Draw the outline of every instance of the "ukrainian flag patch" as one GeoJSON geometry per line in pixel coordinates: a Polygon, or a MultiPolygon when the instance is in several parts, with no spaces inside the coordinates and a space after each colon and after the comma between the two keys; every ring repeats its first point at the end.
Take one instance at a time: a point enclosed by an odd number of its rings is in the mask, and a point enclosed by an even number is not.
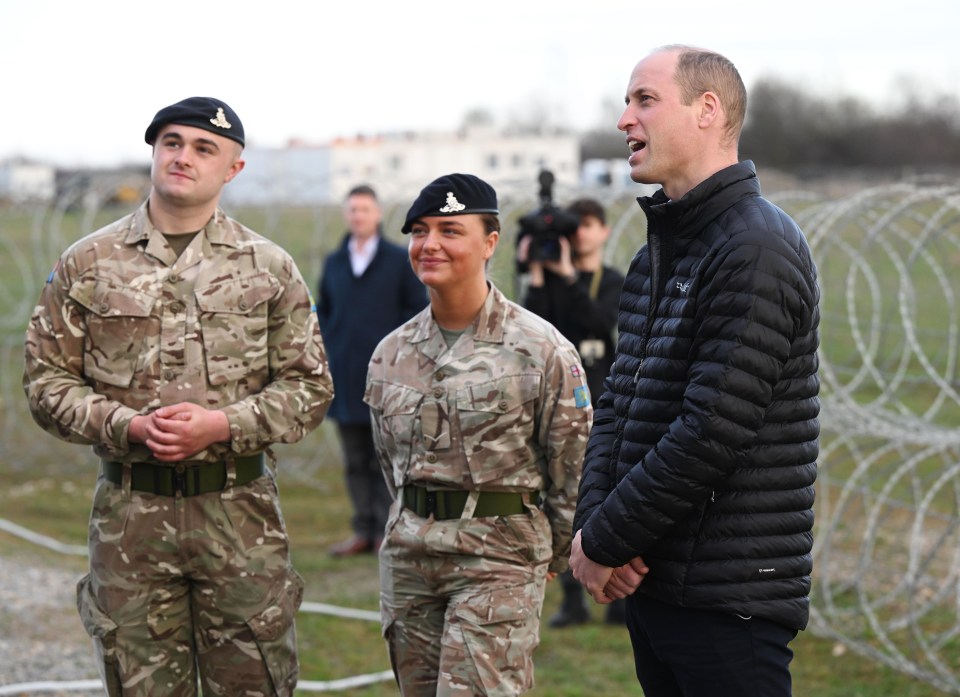
{"type": "Polygon", "coordinates": [[[588,388],[585,386],[579,386],[574,389],[575,406],[582,409],[590,404],[588,388]]]}

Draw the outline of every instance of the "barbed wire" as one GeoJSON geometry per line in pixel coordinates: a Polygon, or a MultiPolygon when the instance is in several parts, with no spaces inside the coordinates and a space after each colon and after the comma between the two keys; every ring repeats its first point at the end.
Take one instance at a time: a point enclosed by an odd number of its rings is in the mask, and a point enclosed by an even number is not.
{"type": "MultiPolygon", "coordinates": [[[[821,443],[814,543],[815,566],[810,631],[837,640],[858,653],[923,680],[947,692],[960,695],[960,378],[957,371],[960,348],[960,188],[941,182],[904,182],[867,189],[838,199],[803,190],[777,192],[769,197],[793,216],[807,233],[819,271],[821,290],[821,443]]],[[[74,448],[23,434],[26,414],[20,381],[23,329],[51,264],[66,245],[115,216],[106,189],[68,192],[52,205],[0,213],[0,255],[5,259],[0,286],[0,450],[9,468],[61,468],[86,456],[74,448]],[[14,224],[30,228],[27,236],[11,233],[14,224]]],[[[296,238],[287,231],[289,211],[268,207],[240,212],[263,224],[250,226],[291,248],[305,275],[315,279],[323,256],[344,234],[338,209],[306,209],[296,238]]],[[[568,190],[560,201],[582,194],[595,194],[607,205],[612,234],[607,249],[608,262],[623,270],[645,240],[644,221],[632,195],[568,190]]],[[[507,293],[516,286],[513,249],[518,217],[538,206],[532,187],[502,194],[502,244],[489,273],[507,293]]],[[[324,446],[297,472],[306,482],[317,467],[334,466],[339,457],[333,437],[323,437],[324,446]]],[[[398,228],[405,210],[396,206],[387,209],[385,228],[398,228]]]]}
{"type": "Polygon", "coordinates": [[[960,190],[953,186],[902,183],[870,189],[837,201],[817,201],[794,214],[808,234],[821,277],[823,321],[820,357],[822,390],[820,475],[817,490],[814,585],[811,630],[838,640],[859,653],[921,679],[949,693],[960,694],[960,664],[956,641],[960,635],[960,394],[957,365],[960,318],[958,312],[960,249],[960,190]]]}

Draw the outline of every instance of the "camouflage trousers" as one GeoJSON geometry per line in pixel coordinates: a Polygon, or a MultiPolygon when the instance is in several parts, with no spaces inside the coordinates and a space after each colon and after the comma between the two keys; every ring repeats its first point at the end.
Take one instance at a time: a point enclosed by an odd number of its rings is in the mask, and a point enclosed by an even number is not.
{"type": "Polygon", "coordinates": [[[520,515],[437,521],[420,517],[405,508],[396,514],[396,501],[380,553],[381,609],[383,630],[396,680],[404,697],[501,696],[520,695],[534,686],[533,653],[539,643],[539,630],[547,568],[552,555],[550,523],[539,509],[520,515]]]}
{"type": "Polygon", "coordinates": [[[242,486],[187,498],[160,496],[130,490],[128,469],[122,487],[98,478],[89,525],[90,572],[78,583],[78,609],[87,632],[93,639],[101,674],[110,697],[192,697],[198,694],[198,676],[205,696],[291,696],[296,685],[298,670],[294,616],[302,600],[303,581],[290,565],[287,534],[279,508],[276,482],[269,474],[242,486]]]}

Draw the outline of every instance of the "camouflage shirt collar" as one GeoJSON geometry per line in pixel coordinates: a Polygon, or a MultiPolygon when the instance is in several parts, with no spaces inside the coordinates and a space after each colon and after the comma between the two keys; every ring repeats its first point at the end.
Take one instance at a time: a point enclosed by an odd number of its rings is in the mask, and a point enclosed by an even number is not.
{"type": "Polygon", "coordinates": [[[147,202],[145,200],[138,209],[124,221],[126,230],[124,241],[127,244],[135,244],[140,241],[149,239],[152,226],[149,219],[147,202]]]}
{"type": "Polygon", "coordinates": [[[492,282],[488,281],[488,285],[490,289],[485,302],[474,324],[474,340],[492,343],[502,343],[504,323],[507,316],[509,302],[506,298],[492,282]]]}
{"type": "Polygon", "coordinates": [[[232,247],[239,247],[239,242],[232,221],[228,218],[222,209],[217,208],[213,216],[205,227],[207,237],[211,244],[217,244],[226,245],[232,247]]]}
{"type": "MultiPolygon", "coordinates": [[[[237,237],[232,224],[222,209],[218,208],[203,229],[210,244],[220,244],[235,247],[239,246],[237,237]]],[[[127,220],[128,224],[124,241],[128,244],[135,244],[141,241],[148,240],[155,229],[150,220],[148,210],[148,201],[144,201],[138,209],[127,220]]]]}
{"type": "MultiPolygon", "coordinates": [[[[492,282],[488,281],[489,292],[480,312],[469,330],[473,335],[474,341],[480,341],[490,343],[503,343],[503,325],[508,313],[509,302],[502,293],[492,282]]],[[[439,334],[439,329],[432,316],[429,306],[420,316],[411,341],[413,343],[419,343],[439,334]]]]}

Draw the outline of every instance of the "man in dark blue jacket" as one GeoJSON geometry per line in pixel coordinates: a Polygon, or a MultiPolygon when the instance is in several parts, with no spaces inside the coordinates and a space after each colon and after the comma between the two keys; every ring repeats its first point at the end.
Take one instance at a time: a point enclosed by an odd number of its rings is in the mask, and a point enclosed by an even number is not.
{"type": "Polygon", "coordinates": [[[339,248],[326,258],[320,283],[317,310],[322,335],[325,342],[335,393],[328,415],[337,423],[344,457],[346,484],[353,508],[352,536],[330,548],[333,556],[346,556],[376,551],[382,538],[391,498],[374,450],[369,409],[363,401],[368,363],[377,345],[383,337],[425,307],[427,300],[425,288],[413,272],[405,248],[384,239],[380,233],[382,214],[375,190],[362,184],[351,190],[345,200],[344,211],[348,232],[339,248]]]}
{"type": "Polygon", "coordinates": [[[815,267],[802,232],[784,212],[762,197],[752,162],[738,162],[737,145],[746,107],[746,90],[732,62],[713,52],[672,45],[654,52],[633,68],[618,129],[625,131],[633,181],[663,185],[653,197],[637,199],[647,216],[647,243],[631,262],[621,296],[616,357],[596,410],[581,481],[571,562],[576,577],[599,603],[627,596],[627,616],[638,677],[646,697],[785,697],[791,694],[789,643],[808,622],[814,496],[819,430],[818,328],[819,298],[815,267]]]}

